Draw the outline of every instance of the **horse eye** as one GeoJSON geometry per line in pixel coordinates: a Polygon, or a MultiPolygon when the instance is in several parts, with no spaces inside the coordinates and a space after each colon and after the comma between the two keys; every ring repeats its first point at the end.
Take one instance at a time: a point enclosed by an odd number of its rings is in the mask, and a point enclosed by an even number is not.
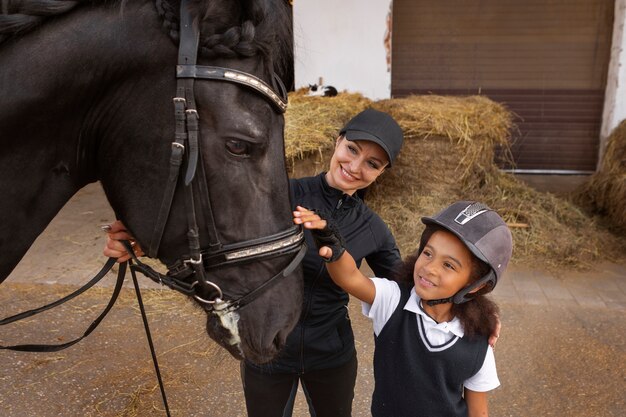
{"type": "Polygon", "coordinates": [[[234,155],[239,156],[245,156],[249,155],[250,151],[250,145],[246,141],[240,140],[228,140],[226,143],[226,147],[229,152],[234,155]]]}

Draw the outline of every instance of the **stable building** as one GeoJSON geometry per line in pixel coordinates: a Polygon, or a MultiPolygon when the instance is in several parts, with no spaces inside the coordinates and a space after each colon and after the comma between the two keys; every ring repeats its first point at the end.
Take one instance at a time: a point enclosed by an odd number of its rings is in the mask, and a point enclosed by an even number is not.
{"type": "Polygon", "coordinates": [[[443,2],[420,0],[344,0],[340,2],[322,0],[315,2],[294,2],[295,80],[297,88],[322,80],[341,91],[360,92],[373,100],[415,94],[465,95],[481,94],[503,104],[514,113],[517,128],[512,134],[513,166],[502,166],[520,173],[539,173],[582,174],[594,172],[601,158],[605,139],[626,115],[626,0],[529,0],[522,2],[511,0],[450,0],[443,2]]]}

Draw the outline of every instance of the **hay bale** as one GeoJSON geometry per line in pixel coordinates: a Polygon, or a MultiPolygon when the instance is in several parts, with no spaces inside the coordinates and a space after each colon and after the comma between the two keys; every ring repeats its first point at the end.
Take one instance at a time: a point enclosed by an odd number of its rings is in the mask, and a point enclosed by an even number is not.
{"type": "Polygon", "coordinates": [[[607,146],[601,166],[576,192],[576,200],[593,212],[607,217],[611,223],[626,232],[626,120],[623,120],[607,139],[607,146]]]}
{"type": "Polygon", "coordinates": [[[374,104],[375,108],[389,113],[401,124],[407,139],[422,138],[426,139],[432,136],[448,138],[461,151],[457,168],[462,168],[459,174],[461,179],[466,185],[481,184],[489,180],[489,176],[498,170],[494,163],[495,149],[501,147],[505,156],[510,155],[508,137],[513,124],[511,114],[501,105],[483,96],[471,96],[462,98],[449,96],[426,95],[428,96],[410,96],[406,98],[383,100],[374,104]]]}
{"type": "Polygon", "coordinates": [[[300,94],[293,102],[297,103],[287,115],[286,143],[292,153],[288,155],[295,165],[291,176],[312,175],[326,168],[338,130],[348,119],[368,106],[390,113],[405,131],[405,144],[393,168],[384,173],[368,191],[367,202],[390,226],[404,256],[415,250],[423,228],[420,217],[431,215],[453,202],[462,199],[472,199],[482,201],[498,211],[512,228],[514,243],[514,262],[542,265],[554,271],[565,266],[584,269],[596,260],[607,259],[616,260],[623,259],[626,252],[626,239],[614,235],[601,226],[596,218],[588,215],[570,201],[551,194],[538,192],[510,174],[501,172],[493,160],[497,148],[505,155],[509,154],[509,134],[513,128],[512,115],[505,107],[482,96],[465,97],[419,96],[370,102],[357,94],[341,94],[334,98],[310,98],[300,94]],[[302,148],[301,132],[305,132],[308,143],[302,148]],[[306,126],[294,126],[300,122],[289,119],[305,120],[306,126]],[[339,111],[330,108],[338,103],[341,99],[339,111]]]}

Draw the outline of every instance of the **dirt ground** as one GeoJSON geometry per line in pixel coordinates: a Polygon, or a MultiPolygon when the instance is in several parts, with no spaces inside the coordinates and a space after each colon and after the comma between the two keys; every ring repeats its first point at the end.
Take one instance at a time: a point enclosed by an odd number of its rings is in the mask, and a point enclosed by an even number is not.
{"type": "MultiPolygon", "coordinates": [[[[626,416],[626,309],[570,304],[536,304],[495,297],[501,306],[503,330],[495,353],[502,385],[490,397],[491,416],[626,416]]],[[[133,289],[127,288],[109,315],[92,335],[69,349],[54,353],[27,353],[0,351],[0,416],[158,416],[165,415],[133,289]]],[[[202,416],[233,417],[246,415],[239,377],[239,364],[204,335],[204,315],[180,294],[144,283],[144,298],[171,410],[173,416],[202,416]]],[[[66,206],[35,244],[18,267],[0,288],[0,318],[55,300],[92,276],[105,261],[100,252],[104,239],[97,226],[111,221],[113,216],[98,186],[94,185],[84,189],[66,206]]],[[[104,284],[91,290],[66,305],[16,324],[0,327],[0,344],[10,344],[66,341],[81,334],[106,304],[111,290],[112,275],[104,284]]],[[[360,314],[360,307],[354,300],[350,306],[356,337],[360,365],[354,408],[354,416],[368,416],[370,397],[373,388],[372,367],[373,341],[370,323],[360,314]]],[[[306,405],[299,393],[294,416],[307,416],[306,405]]]]}

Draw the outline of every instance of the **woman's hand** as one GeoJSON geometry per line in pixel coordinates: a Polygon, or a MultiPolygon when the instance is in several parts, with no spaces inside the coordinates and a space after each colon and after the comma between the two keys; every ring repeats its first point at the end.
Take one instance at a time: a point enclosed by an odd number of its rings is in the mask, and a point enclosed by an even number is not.
{"type": "Polygon", "coordinates": [[[496,316],[496,318],[497,322],[494,330],[490,336],[488,342],[491,347],[494,348],[498,340],[500,334],[501,326],[501,322],[498,316],[496,316]]]}
{"type": "Polygon", "coordinates": [[[144,253],[140,246],[128,232],[122,222],[117,220],[109,225],[103,226],[103,230],[107,233],[107,236],[103,254],[108,257],[117,258],[117,262],[120,263],[130,260],[131,256],[123,245],[119,240],[128,240],[133,248],[134,252],[136,256],[143,256],[144,253]]]}

